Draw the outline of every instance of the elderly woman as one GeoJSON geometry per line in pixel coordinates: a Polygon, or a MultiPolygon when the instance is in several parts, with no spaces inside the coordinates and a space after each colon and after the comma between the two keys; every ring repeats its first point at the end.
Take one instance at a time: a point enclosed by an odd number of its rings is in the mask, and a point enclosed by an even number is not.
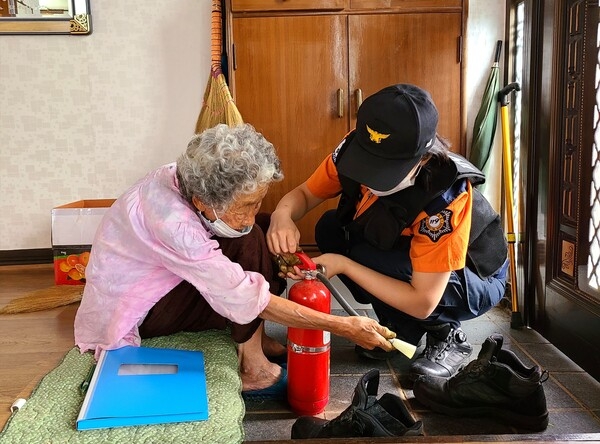
{"type": "Polygon", "coordinates": [[[320,313],[278,296],[285,289],[285,282],[277,277],[264,237],[268,217],[261,218],[266,224],[262,229],[256,216],[271,183],[283,179],[279,161],[271,144],[249,124],[233,127],[218,125],[192,138],[185,153],[174,163],[160,167],[136,183],[115,202],[106,214],[97,232],[86,274],[86,284],[82,301],[75,319],[75,340],[81,351],[92,350],[98,355],[101,349],[113,349],[128,345],[140,345],[141,338],[172,334],[181,331],[198,331],[229,328],[233,339],[237,343],[243,391],[248,396],[276,386],[285,394],[285,370],[268,358],[285,354],[285,347],[266,335],[263,329],[263,319],[294,327],[322,329],[347,338],[369,350],[379,346],[389,351],[392,347],[386,339],[395,336],[391,331],[366,317],[350,318],[320,313]]]}

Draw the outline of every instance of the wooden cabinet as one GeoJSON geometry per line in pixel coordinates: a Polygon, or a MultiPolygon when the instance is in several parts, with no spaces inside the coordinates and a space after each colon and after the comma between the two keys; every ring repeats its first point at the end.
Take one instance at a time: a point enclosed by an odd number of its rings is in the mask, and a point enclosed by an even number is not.
{"type": "MultiPolygon", "coordinates": [[[[263,210],[272,211],[281,197],[288,191],[304,181],[328,153],[332,151],[348,130],[349,124],[347,105],[348,87],[347,36],[346,18],[338,15],[315,16],[255,17],[234,20],[232,30],[234,36],[236,68],[230,71],[236,103],[244,120],[250,123],[274,144],[281,159],[285,177],[284,181],[273,185],[263,204],[263,210]],[[342,95],[343,106],[338,111],[338,95],[342,95]]],[[[314,244],[314,225],[325,207],[319,206],[299,223],[302,244],[314,244]]],[[[334,204],[329,202],[329,208],[334,208],[334,204]]]]}
{"type": "Polygon", "coordinates": [[[289,11],[315,11],[342,10],[345,8],[347,0],[231,0],[232,5],[231,10],[235,12],[253,12],[257,11],[261,12],[270,11],[274,12],[289,11]]]}
{"type": "MultiPolygon", "coordinates": [[[[459,0],[436,0],[444,6],[414,9],[388,6],[405,3],[397,0],[385,0],[388,9],[369,9],[368,5],[383,2],[370,0],[231,0],[229,7],[229,80],[236,103],[244,120],[252,125],[274,144],[282,161],[285,178],[283,182],[273,186],[263,204],[263,210],[271,211],[285,193],[305,180],[325,157],[354,126],[360,100],[391,84],[400,83],[414,83],[430,91],[440,113],[439,133],[451,141],[456,151],[462,152],[463,137],[461,71],[461,42],[463,18],[459,0]]],[[[335,207],[335,201],[318,207],[299,223],[303,247],[314,245],[314,225],[325,209],[335,207]]]]}
{"type": "Polygon", "coordinates": [[[439,134],[449,139],[455,148],[461,147],[461,70],[457,52],[462,20],[460,13],[441,13],[371,14],[349,15],[349,78],[350,92],[362,90],[362,96],[366,97],[391,84],[398,83],[410,83],[420,86],[430,92],[438,109],[440,117],[438,128],[439,134]]]}

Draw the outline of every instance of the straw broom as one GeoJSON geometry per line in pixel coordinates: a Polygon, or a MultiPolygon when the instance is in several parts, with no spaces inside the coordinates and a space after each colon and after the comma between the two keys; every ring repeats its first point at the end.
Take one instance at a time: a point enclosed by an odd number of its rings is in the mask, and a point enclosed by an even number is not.
{"type": "Polygon", "coordinates": [[[201,110],[196,125],[196,133],[199,133],[220,123],[224,123],[230,126],[242,124],[243,120],[235,104],[224,75],[222,71],[221,61],[222,41],[222,23],[221,0],[212,0],[211,27],[211,68],[201,110]]]}
{"type": "MultiPolygon", "coordinates": [[[[196,132],[199,133],[220,123],[224,123],[230,126],[242,124],[243,120],[240,113],[235,104],[223,73],[221,64],[222,38],[222,16],[220,0],[213,0],[211,16],[211,69],[206,89],[204,94],[202,107],[196,125],[196,132]]],[[[13,314],[46,310],[66,305],[80,301],[83,293],[83,286],[60,285],[32,292],[14,300],[0,310],[0,314],[13,314]]]]}
{"type": "Polygon", "coordinates": [[[9,314],[14,314],[41,311],[55,308],[71,304],[81,300],[84,286],[79,285],[56,285],[46,289],[42,289],[31,292],[10,302],[0,310],[0,315],[9,314]]]}

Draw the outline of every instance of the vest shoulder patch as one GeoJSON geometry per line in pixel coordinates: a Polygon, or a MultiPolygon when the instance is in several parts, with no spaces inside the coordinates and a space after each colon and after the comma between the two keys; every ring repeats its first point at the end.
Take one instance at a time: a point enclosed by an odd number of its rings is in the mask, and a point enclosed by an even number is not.
{"type": "Polygon", "coordinates": [[[453,228],[451,224],[451,220],[453,213],[450,209],[445,209],[434,215],[422,219],[419,228],[419,233],[425,235],[430,238],[433,242],[437,242],[441,237],[452,232],[453,228]]]}

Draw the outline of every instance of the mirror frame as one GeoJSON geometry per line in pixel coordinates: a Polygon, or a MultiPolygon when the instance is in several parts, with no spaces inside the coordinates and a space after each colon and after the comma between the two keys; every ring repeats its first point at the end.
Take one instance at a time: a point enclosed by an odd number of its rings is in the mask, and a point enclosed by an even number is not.
{"type": "Polygon", "coordinates": [[[71,0],[71,4],[73,13],[72,17],[50,18],[32,18],[6,17],[0,18],[0,34],[27,35],[65,34],[76,35],[86,35],[91,33],[91,18],[89,4],[89,0],[71,0]]]}

